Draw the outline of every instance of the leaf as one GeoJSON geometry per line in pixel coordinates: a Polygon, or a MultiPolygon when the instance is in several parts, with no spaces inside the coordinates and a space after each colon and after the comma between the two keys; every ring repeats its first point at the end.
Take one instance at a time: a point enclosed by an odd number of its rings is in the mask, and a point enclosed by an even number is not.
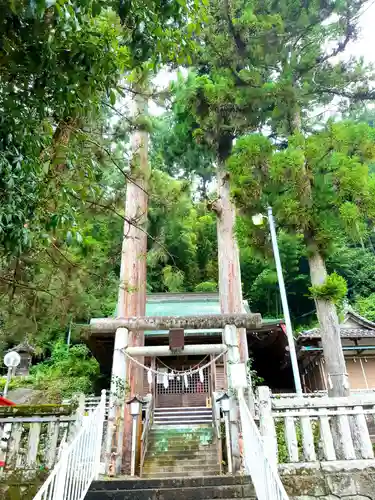
{"type": "Polygon", "coordinates": [[[72,240],[72,232],[69,230],[66,235],[66,242],[69,244],[71,244],[72,240]]]}
{"type": "Polygon", "coordinates": [[[92,15],[95,17],[99,15],[100,15],[102,8],[100,2],[97,1],[93,3],[92,8],[92,15]]]}
{"type": "Polygon", "coordinates": [[[110,92],[110,102],[112,106],[114,106],[116,102],[116,95],[114,91],[112,89],[110,92]]]}

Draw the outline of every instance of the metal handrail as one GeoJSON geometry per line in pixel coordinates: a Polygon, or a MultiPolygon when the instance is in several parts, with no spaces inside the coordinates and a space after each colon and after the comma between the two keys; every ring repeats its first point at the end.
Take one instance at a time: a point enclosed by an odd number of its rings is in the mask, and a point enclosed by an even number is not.
{"type": "Polygon", "coordinates": [[[102,391],[102,396],[98,405],[88,416],[83,418],[82,425],[77,434],[69,445],[65,444],[58,462],[45,482],[34,498],[33,500],[83,500],[93,480],[99,478],[100,460],[102,442],[106,400],[105,391],[102,391]]]}
{"type": "Polygon", "coordinates": [[[222,471],[222,440],[220,423],[220,411],[218,415],[217,412],[218,408],[216,403],[215,398],[212,404],[212,411],[213,425],[216,438],[217,442],[218,460],[218,461],[220,468],[220,474],[222,471]]]}
{"type": "Polygon", "coordinates": [[[141,437],[141,447],[140,470],[140,475],[142,478],[144,462],[146,456],[148,445],[149,432],[151,428],[153,423],[154,403],[154,398],[151,396],[146,409],[146,416],[141,437]]]}
{"type": "Polygon", "coordinates": [[[240,390],[238,395],[243,439],[244,462],[247,473],[250,475],[253,482],[258,500],[288,500],[288,496],[282,483],[278,473],[277,468],[269,459],[265,450],[265,444],[248,407],[244,398],[243,394],[240,390]]]}

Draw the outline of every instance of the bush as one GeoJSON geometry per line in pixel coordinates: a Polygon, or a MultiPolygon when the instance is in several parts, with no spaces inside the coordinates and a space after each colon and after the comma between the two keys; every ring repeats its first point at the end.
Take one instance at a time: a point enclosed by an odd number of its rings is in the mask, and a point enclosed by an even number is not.
{"type": "Polygon", "coordinates": [[[195,286],[195,292],[204,292],[208,293],[217,292],[218,290],[218,285],[216,282],[212,281],[205,281],[207,282],[202,282],[195,286]]]}
{"type": "Polygon", "coordinates": [[[340,276],[336,273],[331,273],[333,274],[328,275],[323,285],[315,285],[309,288],[309,290],[313,298],[320,300],[332,301],[333,303],[338,304],[343,300],[347,293],[347,284],[344,278],[340,276]]]}
{"type": "Polygon", "coordinates": [[[98,362],[92,357],[87,347],[83,344],[74,345],[70,347],[61,341],[54,345],[51,357],[47,360],[32,367],[30,377],[32,384],[35,389],[44,391],[48,400],[59,401],[64,398],[70,397],[75,393],[81,392],[87,394],[92,393],[96,382],[100,373],[98,362]]]}
{"type": "Polygon", "coordinates": [[[355,308],[358,312],[361,315],[371,321],[375,321],[375,293],[371,293],[368,297],[358,297],[355,303],[355,308]]]}

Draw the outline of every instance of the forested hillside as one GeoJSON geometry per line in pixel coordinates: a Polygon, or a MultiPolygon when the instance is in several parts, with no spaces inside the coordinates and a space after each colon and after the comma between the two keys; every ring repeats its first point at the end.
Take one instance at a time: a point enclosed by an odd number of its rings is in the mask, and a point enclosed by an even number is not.
{"type": "Polygon", "coordinates": [[[116,310],[125,213],[126,183],[131,177],[130,135],[137,127],[150,135],[149,158],[147,245],[147,292],[218,291],[217,222],[215,208],[218,169],[226,168],[233,200],[237,208],[236,233],[239,246],[243,293],[253,311],[272,318],[282,316],[275,268],[267,227],[254,228],[250,217],[273,204],[291,313],[296,331],[317,322],[316,305],[324,292],[340,310],[347,301],[361,314],[375,320],[375,131],[371,102],[374,98],[373,69],[358,59],[339,59],[349,42],[356,39],[362,2],[306,2],[302,8],[293,1],[258,1],[156,2],[145,0],[103,2],[99,0],[0,2],[4,19],[0,31],[0,354],[26,338],[34,345],[41,364],[35,370],[32,382],[43,388],[42,378],[58,380],[69,371],[79,382],[61,388],[67,393],[80,388],[91,390],[90,378],[99,374],[97,365],[81,342],[79,326],[91,318],[109,316],[116,310]],[[149,102],[149,112],[135,121],[129,110],[139,75],[147,79],[148,88],[142,91],[149,102]],[[325,263],[328,275],[324,291],[312,282],[311,267],[325,263]],[[329,121],[319,111],[334,102],[339,112],[329,121]],[[71,353],[65,344],[70,330],[73,347],[71,353]],[[156,78],[167,67],[173,77],[156,78]],[[77,373],[77,358],[86,362],[77,373]]]}

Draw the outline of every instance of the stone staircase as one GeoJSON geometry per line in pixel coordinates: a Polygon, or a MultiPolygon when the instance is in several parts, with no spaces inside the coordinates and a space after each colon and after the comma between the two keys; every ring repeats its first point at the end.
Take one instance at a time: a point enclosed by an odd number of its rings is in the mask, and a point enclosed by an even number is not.
{"type": "Polygon", "coordinates": [[[154,426],[165,425],[171,425],[190,426],[193,424],[212,424],[212,409],[204,407],[177,407],[173,408],[155,408],[154,413],[154,426]]]}
{"type": "Polygon", "coordinates": [[[213,429],[212,425],[202,424],[196,424],[189,427],[177,427],[169,425],[156,427],[150,430],[149,443],[143,469],[143,477],[150,478],[185,477],[190,476],[200,476],[220,474],[220,466],[218,458],[218,451],[213,429]]]}
{"type": "Polygon", "coordinates": [[[196,500],[232,500],[240,498],[246,500],[255,500],[256,496],[250,479],[245,476],[208,476],[204,477],[163,479],[117,479],[93,482],[84,500],[196,500]]]}
{"type": "Polygon", "coordinates": [[[154,424],[149,434],[148,447],[143,467],[142,477],[149,478],[165,478],[199,476],[211,476],[220,474],[222,466],[219,462],[218,445],[212,424],[212,410],[200,407],[196,408],[171,408],[155,409],[154,418],[154,424]]]}

